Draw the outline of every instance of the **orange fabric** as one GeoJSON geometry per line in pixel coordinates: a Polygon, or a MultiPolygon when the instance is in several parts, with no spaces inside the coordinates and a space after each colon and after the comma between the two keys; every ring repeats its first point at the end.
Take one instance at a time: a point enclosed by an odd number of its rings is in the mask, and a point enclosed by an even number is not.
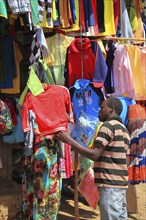
{"type": "Polygon", "coordinates": [[[69,28],[73,26],[73,23],[72,18],[70,5],[69,0],[64,0],[59,4],[60,14],[62,26],[64,28],[69,28]]]}
{"type": "MultiPolygon", "coordinates": [[[[138,22],[138,26],[135,32],[134,33],[134,37],[137,38],[144,38],[144,33],[142,21],[141,14],[143,6],[142,5],[142,1],[137,0],[133,0],[133,4],[136,11],[137,18],[138,22]]],[[[143,42],[144,41],[138,41],[136,42],[135,40],[135,43],[139,44],[143,42]]]]}
{"type": "Polygon", "coordinates": [[[130,105],[128,111],[128,120],[135,119],[146,119],[146,112],[144,106],[143,108],[140,104],[136,104],[134,105],[130,105]]]}
{"type": "Polygon", "coordinates": [[[145,76],[144,76],[142,67],[141,62],[141,58],[140,54],[139,49],[138,47],[133,45],[127,45],[129,44],[125,45],[127,51],[130,59],[131,68],[132,72],[132,78],[134,83],[135,97],[134,95],[133,99],[138,100],[144,100],[146,99],[146,95],[145,80],[145,76]]]}
{"type": "Polygon", "coordinates": [[[129,167],[128,170],[128,177],[130,182],[131,180],[134,181],[141,181],[139,182],[144,181],[146,180],[146,166],[142,166],[138,167],[134,166],[136,167],[131,166],[133,167],[129,167]]]}

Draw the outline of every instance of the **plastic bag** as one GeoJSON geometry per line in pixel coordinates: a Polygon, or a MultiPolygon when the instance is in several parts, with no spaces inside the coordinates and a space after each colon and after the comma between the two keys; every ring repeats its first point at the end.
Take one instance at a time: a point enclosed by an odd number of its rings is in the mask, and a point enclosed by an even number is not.
{"type": "Polygon", "coordinates": [[[9,109],[6,104],[6,103],[1,100],[0,101],[0,134],[4,135],[7,134],[11,133],[13,129],[13,124],[11,115],[9,109]]]}
{"type": "Polygon", "coordinates": [[[79,179],[82,180],[85,176],[88,171],[89,168],[92,167],[93,167],[94,163],[93,161],[81,155],[80,156],[80,170],[79,179]]]}
{"type": "Polygon", "coordinates": [[[100,193],[98,187],[95,185],[94,180],[94,172],[92,168],[90,167],[88,170],[88,171],[83,179],[80,183],[78,187],[79,192],[82,194],[90,206],[94,209],[96,209],[98,204],[98,202],[100,198],[100,193]]]}
{"type": "Polygon", "coordinates": [[[71,136],[79,143],[83,146],[86,147],[90,145],[90,144],[93,140],[96,133],[97,127],[99,123],[99,118],[92,115],[90,115],[82,111],[81,112],[77,120],[76,120],[74,128],[72,132],[71,131],[71,136]]]}

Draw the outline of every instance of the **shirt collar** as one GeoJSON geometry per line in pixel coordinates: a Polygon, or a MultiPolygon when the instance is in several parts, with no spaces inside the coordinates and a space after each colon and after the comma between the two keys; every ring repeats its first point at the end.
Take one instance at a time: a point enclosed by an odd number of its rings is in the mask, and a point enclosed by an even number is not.
{"type": "Polygon", "coordinates": [[[90,40],[87,38],[81,38],[83,39],[79,38],[77,38],[73,40],[69,47],[71,51],[73,51],[77,53],[81,53],[79,52],[82,51],[86,50],[91,47],[90,40]]]}
{"type": "Polygon", "coordinates": [[[85,88],[89,85],[90,81],[91,80],[85,79],[80,79],[76,81],[74,85],[74,88],[79,89],[87,89],[85,88]]]}
{"type": "Polygon", "coordinates": [[[120,122],[121,124],[122,122],[122,121],[121,117],[117,116],[115,116],[111,118],[106,121],[115,120],[116,120],[120,122]]]}

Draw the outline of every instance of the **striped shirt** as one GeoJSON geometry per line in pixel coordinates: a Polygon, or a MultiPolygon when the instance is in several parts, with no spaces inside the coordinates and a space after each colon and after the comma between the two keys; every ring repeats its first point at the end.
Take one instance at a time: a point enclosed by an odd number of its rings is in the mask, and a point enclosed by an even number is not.
{"type": "Polygon", "coordinates": [[[105,150],[101,156],[98,161],[96,161],[94,165],[95,181],[96,184],[101,187],[125,188],[127,188],[128,180],[128,173],[126,156],[127,150],[129,147],[130,142],[130,138],[128,132],[126,128],[122,123],[122,121],[119,117],[115,117],[105,122],[104,122],[100,129],[97,137],[95,141],[105,146],[105,150]]]}

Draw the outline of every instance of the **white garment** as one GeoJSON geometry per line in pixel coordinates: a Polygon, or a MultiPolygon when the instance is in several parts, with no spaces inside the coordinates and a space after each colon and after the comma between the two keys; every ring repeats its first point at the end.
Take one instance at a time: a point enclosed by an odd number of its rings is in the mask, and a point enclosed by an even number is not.
{"type": "Polygon", "coordinates": [[[29,59],[31,64],[33,63],[40,58],[44,57],[48,57],[49,53],[49,51],[46,41],[43,30],[40,26],[36,26],[35,28],[34,26],[35,35],[34,33],[33,40],[31,46],[31,54],[29,59]],[[35,48],[36,46],[36,50],[35,48]]]}
{"type": "Polygon", "coordinates": [[[31,7],[30,0],[8,0],[9,7],[11,8],[13,14],[24,13],[29,12],[31,11],[31,7]]]}
{"type": "Polygon", "coordinates": [[[121,10],[120,8],[121,12],[120,10],[121,14],[120,21],[121,31],[122,37],[127,38],[134,38],[133,32],[131,26],[127,10],[126,5],[124,0],[121,0],[120,2],[120,6],[121,10]]]}

